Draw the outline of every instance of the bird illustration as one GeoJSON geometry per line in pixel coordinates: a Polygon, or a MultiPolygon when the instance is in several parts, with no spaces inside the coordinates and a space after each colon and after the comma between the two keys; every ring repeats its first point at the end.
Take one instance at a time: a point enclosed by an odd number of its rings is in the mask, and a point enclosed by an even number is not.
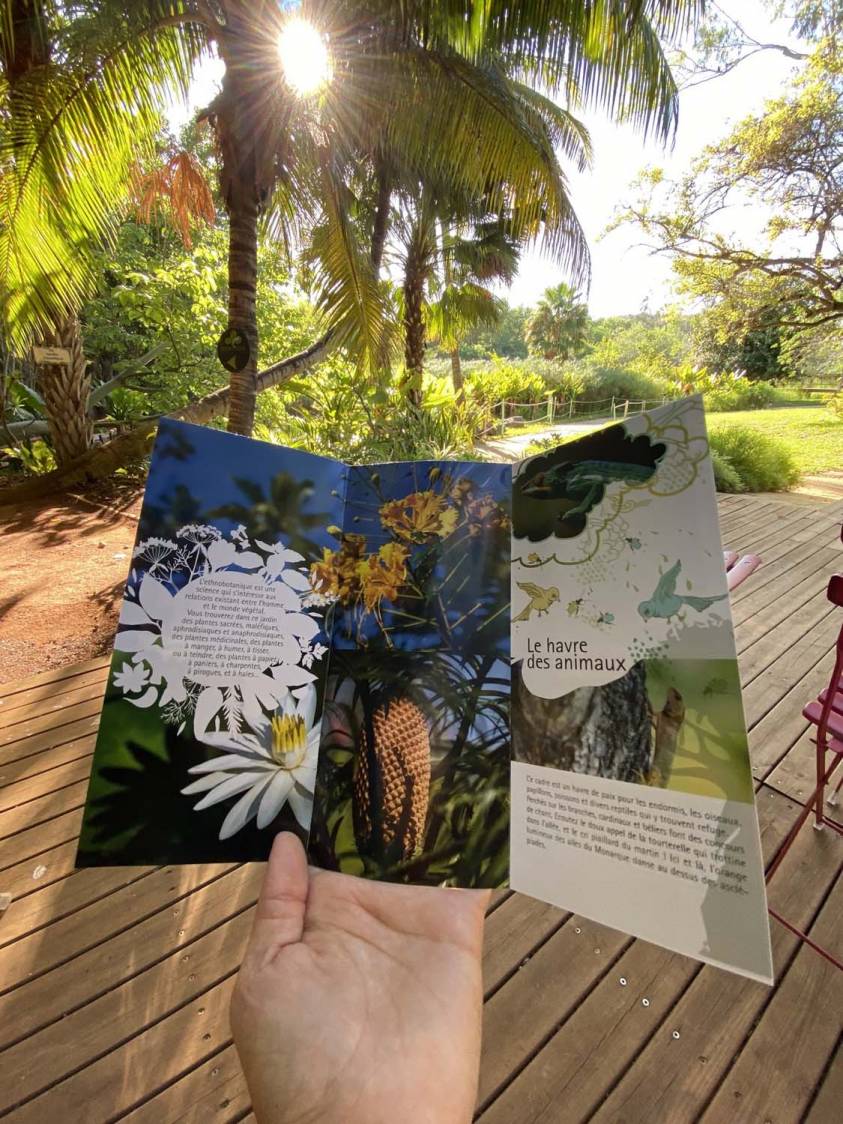
{"type": "Polygon", "coordinates": [[[677,594],[676,587],[681,568],[681,561],[677,561],[669,570],[660,577],[652,597],[641,602],[637,610],[644,620],[655,618],[671,619],[686,605],[698,612],[703,612],[716,602],[725,598],[726,594],[709,597],[701,597],[677,594]]]}
{"type": "Polygon", "coordinates": [[[517,582],[518,587],[526,593],[531,599],[522,611],[514,617],[513,621],[529,620],[534,609],[538,616],[547,613],[552,605],[558,601],[560,597],[559,590],[555,587],[543,588],[531,582],[517,582]]]}

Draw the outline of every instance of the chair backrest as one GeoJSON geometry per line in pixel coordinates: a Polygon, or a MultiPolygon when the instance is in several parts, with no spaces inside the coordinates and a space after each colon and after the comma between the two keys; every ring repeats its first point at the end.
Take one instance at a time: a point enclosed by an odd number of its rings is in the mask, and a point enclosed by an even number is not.
{"type": "MultiPolygon", "coordinates": [[[[817,747],[823,747],[827,745],[829,720],[835,707],[837,693],[843,690],[843,621],[837,636],[835,664],[825,694],[817,726],[817,747]]],[[[843,606],[843,574],[836,574],[831,577],[827,589],[827,597],[835,606],[843,606]]]]}

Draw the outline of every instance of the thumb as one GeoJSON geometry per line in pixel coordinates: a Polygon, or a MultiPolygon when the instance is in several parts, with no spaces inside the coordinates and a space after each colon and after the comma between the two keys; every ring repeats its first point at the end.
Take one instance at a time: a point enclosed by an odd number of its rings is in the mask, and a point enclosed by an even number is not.
{"type": "Polygon", "coordinates": [[[300,941],[302,937],[309,885],[308,868],[304,848],[299,838],[294,833],[284,832],[275,837],[256,910],[253,926],[246,955],[265,964],[283,947],[300,941]]]}

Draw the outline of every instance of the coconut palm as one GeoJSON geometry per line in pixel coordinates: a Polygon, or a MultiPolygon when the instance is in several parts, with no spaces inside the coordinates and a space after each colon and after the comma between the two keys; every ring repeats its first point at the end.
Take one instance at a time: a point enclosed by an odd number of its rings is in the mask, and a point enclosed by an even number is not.
{"type": "Polygon", "coordinates": [[[551,359],[564,360],[576,354],[583,344],[588,322],[587,306],[580,300],[578,293],[564,282],[546,290],[526,324],[525,337],[530,352],[551,359]]]}

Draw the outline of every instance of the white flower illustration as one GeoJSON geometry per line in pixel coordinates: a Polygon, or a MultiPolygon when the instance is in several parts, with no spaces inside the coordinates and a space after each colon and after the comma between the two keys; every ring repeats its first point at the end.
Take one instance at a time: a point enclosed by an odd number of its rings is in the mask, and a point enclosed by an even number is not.
{"type": "Polygon", "coordinates": [[[199,545],[205,545],[222,537],[222,533],[216,526],[201,524],[189,524],[181,527],[177,532],[177,537],[199,545]]]}
{"type": "Polygon", "coordinates": [[[146,686],[148,677],[148,669],[142,666],[124,662],[119,670],[114,674],[113,681],[114,686],[121,689],[125,693],[138,693],[146,686]]]}
{"type": "Polygon", "coordinates": [[[270,719],[263,714],[253,725],[254,732],[206,732],[198,735],[201,741],[228,753],[190,768],[189,772],[199,777],[181,791],[186,795],[206,793],[193,808],[199,812],[235,795],[242,794],[223,820],[219,834],[221,840],[228,839],[254,818],[260,830],[272,822],[287,801],[300,825],[307,830],[310,824],[320,735],[319,725],[314,722],[317,696],[315,686],[308,685],[300,689],[286,692],[276,713],[270,719]]]}
{"type": "Polygon", "coordinates": [[[283,544],[253,543],[242,525],[231,531],[227,539],[215,526],[197,523],[182,526],[177,533],[181,546],[166,539],[148,538],[136,547],[136,556],[146,560],[146,572],[132,570],[120,616],[114,651],[132,656],[114,676],[113,683],[129,703],[140,708],[182,706],[189,698],[195,737],[224,726],[230,734],[262,725],[266,713],[275,710],[290,690],[297,690],[317,679],[311,669],[328,649],[313,643],[321,628],[317,613],[307,613],[306,597],[311,591],[307,575],[295,567],[306,559],[283,544]],[[274,619],[263,641],[255,644],[252,660],[241,660],[224,683],[204,655],[197,657],[190,644],[191,630],[176,632],[192,609],[187,590],[194,590],[193,607],[201,600],[204,580],[213,582],[213,599],[219,603],[220,579],[231,586],[232,608],[239,590],[265,585],[272,596],[263,599],[263,611],[274,619]]]}
{"type": "Polygon", "coordinates": [[[178,550],[177,544],[171,540],[155,537],[150,537],[136,546],[133,551],[133,560],[141,559],[150,563],[154,566],[178,550]]]}
{"type": "Polygon", "coordinates": [[[304,557],[296,551],[286,548],[281,541],[273,545],[256,539],[256,545],[269,554],[265,564],[265,573],[270,580],[280,579],[293,589],[300,592],[310,590],[310,583],[307,576],[299,570],[291,568],[290,564],[300,563],[305,561],[304,557]]]}

